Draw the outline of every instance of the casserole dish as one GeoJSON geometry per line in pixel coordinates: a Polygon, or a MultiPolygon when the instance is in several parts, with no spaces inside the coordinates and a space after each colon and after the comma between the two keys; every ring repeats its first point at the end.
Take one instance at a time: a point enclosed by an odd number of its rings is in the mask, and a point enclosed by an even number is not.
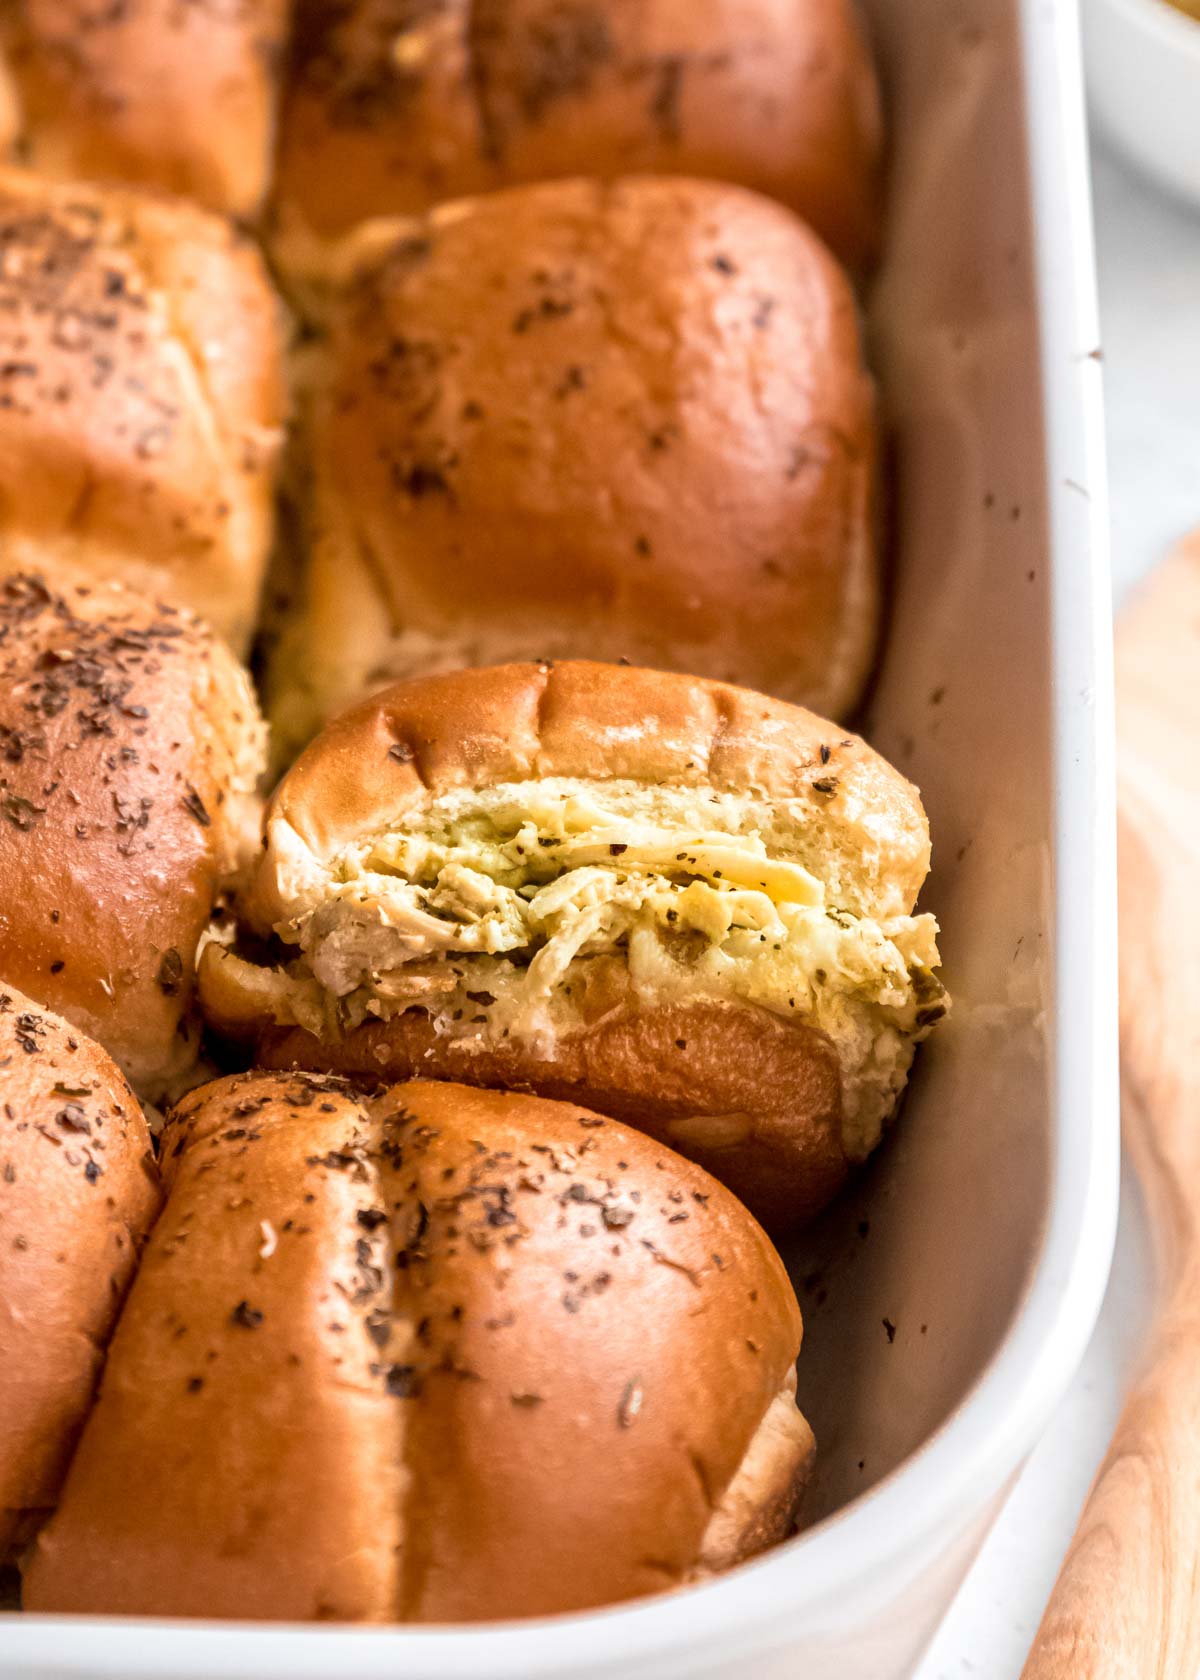
{"type": "Polygon", "coordinates": [[[1110,643],[1098,362],[1076,13],[1071,3],[1025,0],[874,0],[871,13],[889,96],[894,147],[889,255],[872,294],[871,329],[894,454],[895,587],[887,649],[864,726],[871,739],[923,788],[935,837],[935,876],[927,898],[939,911],[954,1018],[921,1059],[902,1125],[854,1189],[787,1251],[807,1318],[799,1397],[822,1448],[805,1533],[755,1563],[689,1592],[598,1613],[466,1630],[300,1629],[12,1616],[0,1621],[0,1676],[334,1679],[404,1674],[407,1680],[678,1679],[742,1675],[887,1680],[910,1673],[1011,1482],[1076,1367],[1100,1304],[1114,1232],[1118,1163],[1110,643]]]}

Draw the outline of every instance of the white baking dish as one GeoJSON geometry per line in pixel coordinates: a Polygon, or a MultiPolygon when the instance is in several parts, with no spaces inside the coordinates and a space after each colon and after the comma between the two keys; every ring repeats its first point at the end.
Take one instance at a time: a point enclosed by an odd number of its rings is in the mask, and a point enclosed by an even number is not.
{"type": "Polygon", "coordinates": [[[1114,1230],[1117,1174],[1115,956],[1109,624],[1095,314],[1076,18],[1070,0],[872,0],[896,136],[890,255],[874,301],[872,327],[895,444],[897,580],[890,644],[866,727],[923,787],[934,827],[936,872],[926,899],[941,914],[955,1017],[923,1055],[904,1121],[865,1179],[792,1254],[808,1324],[799,1395],[823,1448],[807,1533],[752,1566],[689,1592],[603,1613],[468,1631],[288,1629],[9,1616],[0,1620],[0,1673],[9,1676],[394,1677],[410,1680],[742,1676],[890,1680],[909,1672],[1082,1352],[1100,1302],[1114,1230]]]}

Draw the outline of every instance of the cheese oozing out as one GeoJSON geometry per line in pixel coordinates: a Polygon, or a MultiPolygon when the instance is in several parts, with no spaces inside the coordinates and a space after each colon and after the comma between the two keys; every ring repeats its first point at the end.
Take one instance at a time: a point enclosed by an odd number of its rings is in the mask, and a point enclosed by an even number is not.
{"type": "Polygon", "coordinates": [[[897,915],[878,920],[840,907],[819,875],[819,837],[809,816],[750,798],[701,790],[548,779],[445,794],[383,832],[364,837],[333,859],[319,893],[306,893],[275,931],[292,954],[278,974],[271,1005],[275,1020],[329,1036],[415,1008],[427,1011],[440,1033],[489,1043],[514,1038],[550,1053],[556,1039],[632,1002],[648,1007],[694,1000],[739,1001],[818,1028],[834,1042],[842,1071],[846,1149],[859,1159],[873,1148],[906,1080],[915,1045],[946,1011],[933,916],[897,915]]]}

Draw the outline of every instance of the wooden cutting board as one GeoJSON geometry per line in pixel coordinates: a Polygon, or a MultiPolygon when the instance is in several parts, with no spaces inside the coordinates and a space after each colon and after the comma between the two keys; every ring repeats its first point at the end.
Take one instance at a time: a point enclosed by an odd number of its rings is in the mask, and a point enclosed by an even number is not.
{"type": "Polygon", "coordinates": [[[1200,1672],[1200,531],[1174,552],[1122,614],[1117,631],[1117,766],[1118,778],[1121,1080],[1124,1141],[1142,1183],[1159,1263],[1158,1304],[1145,1359],[1089,1498],[1024,1672],[1024,1680],[1196,1680],[1200,1672]]]}

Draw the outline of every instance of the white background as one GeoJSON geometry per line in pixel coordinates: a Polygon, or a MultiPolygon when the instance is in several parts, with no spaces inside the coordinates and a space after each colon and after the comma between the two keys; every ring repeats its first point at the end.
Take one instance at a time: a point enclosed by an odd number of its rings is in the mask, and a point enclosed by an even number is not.
{"type": "MultiPolygon", "coordinates": [[[[1173,541],[1200,522],[1200,217],[1166,199],[1097,144],[1093,158],[1112,503],[1114,580],[1118,602],[1173,541]]],[[[1152,1263],[1135,1181],[1126,1170],[1114,1272],[1097,1332],[1075,1384],[1023,1475],[919,1673],[918,1680],[1017,1680],[1084,1498],[1118,1414],[1123,1386],[1137,1355],[1152,1301],[1152,1263]]]]}

